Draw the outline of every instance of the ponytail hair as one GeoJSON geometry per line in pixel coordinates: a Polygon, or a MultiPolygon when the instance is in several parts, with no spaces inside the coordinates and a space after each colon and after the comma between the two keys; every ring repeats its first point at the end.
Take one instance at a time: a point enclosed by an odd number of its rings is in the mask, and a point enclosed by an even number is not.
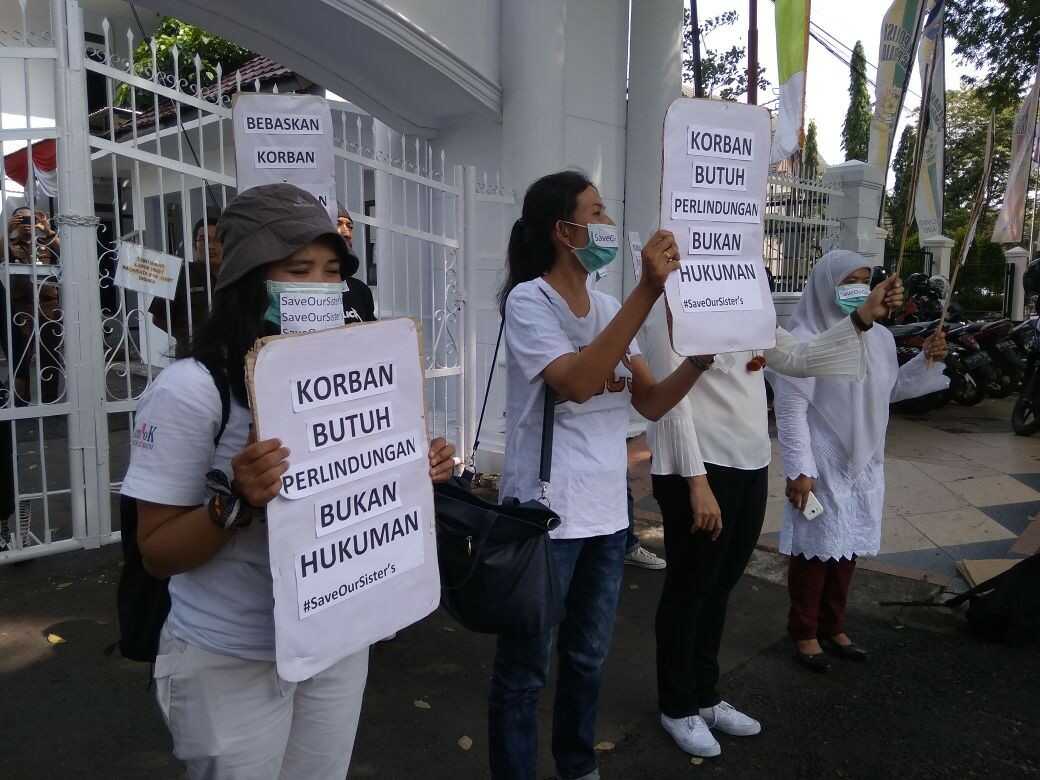
{"type": "Polygon", "coordinates": [[[584,174],[576,171],[562,171],[539,178],[528,188],[524,199],[521,218],[514,223],[510,236],[507,253],[508,276],[499,294],[499,303],[504,315],[506,299],[514,287],[522,283],[539,277],[551,269],[555,260],[555,249],[551,238],[556,224],[559,220],[570,220],[577,207],[578,196],[593,184],[584,174]]]}

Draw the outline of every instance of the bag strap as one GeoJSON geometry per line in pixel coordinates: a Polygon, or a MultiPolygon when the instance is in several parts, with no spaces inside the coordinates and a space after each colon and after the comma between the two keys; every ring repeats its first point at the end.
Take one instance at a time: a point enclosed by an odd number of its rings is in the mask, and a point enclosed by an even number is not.
{"type": "MultiPolygon", "coordinates": [[[[551,476],[552,450],[555,419],[555,394],[547,383],[543,382],[545,392],[543,409],[542,432],[539,479],[542,484],[543,497],[547,495],[551,476]]],[[[470,463],[466,470],[471,480],[475,470],[474,463],[480,440],[480,434],[485,416],[505,326],[504,308],[501,321],[478,423],[470,456],[470,463]]]]}
{"type": "Polygon", "coordinates": [[[214,447],[219,444],[229,420],[231,403],[229,381],[223,368],[209,361],[199,361],[211,375],[219,395],[221,404],[221,416],[219,428],[214,438],[214,447]]]}

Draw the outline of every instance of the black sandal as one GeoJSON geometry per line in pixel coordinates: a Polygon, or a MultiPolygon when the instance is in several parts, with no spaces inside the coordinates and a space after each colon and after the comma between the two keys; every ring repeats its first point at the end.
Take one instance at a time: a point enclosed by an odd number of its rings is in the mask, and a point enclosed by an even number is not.
{"type": "Polygon", "coordinates": [[[808,654],[795,649],[794,660],[800,665],[816,673],[825,673],[831,670],[831,666],[829,661],[824,653],[808,654]]]}
{"type": "Polygon", "coordinates": [[[860,662],[864,662],[868,660],[869,655],[867,651],[852,643],[846,645],[842,645],[830,638],[819,638],[819,642],[824,651],[844,660],[850,660],[860,662]]]}

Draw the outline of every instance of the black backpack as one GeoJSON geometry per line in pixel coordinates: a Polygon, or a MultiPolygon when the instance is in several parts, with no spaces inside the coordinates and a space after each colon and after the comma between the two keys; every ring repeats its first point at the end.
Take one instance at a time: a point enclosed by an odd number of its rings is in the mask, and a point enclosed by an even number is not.
{"type": "Polygon", "coordinates": [[[881,606],[939,606],[953,608],[968,604],[966,619],[971,633],[984,640],[1014,645],[1024,645],[1040,642],[1040,552],[1015,564],[1006,571],[981,583],[973,588],[944,602],[881,602],[881,606]]]}
{"type": "MultiPolygon", "coordinates": [[[[123,565],[117,589],[117,604],[120,638],[117,644],[123,657],[131,660],[154,663],[158,650],[160,632],[170,610],[169,578],[154,578],[144,568],[137,540],[138,515],[136,499],[121,495],[120,502],[121,540],[123,555],[123,565]]],[[[219,368],[204,364],[212,376],[221,399],[221,421],[213,445],[218,445],[228,422],[230,411],[230,391],[226,376],[219,368]]]]}

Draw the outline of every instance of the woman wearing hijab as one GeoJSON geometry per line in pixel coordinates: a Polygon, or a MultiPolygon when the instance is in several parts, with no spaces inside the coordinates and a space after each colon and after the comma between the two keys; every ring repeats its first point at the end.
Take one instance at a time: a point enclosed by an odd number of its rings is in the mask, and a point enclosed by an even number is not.
{"type": "MultiPolygon", "coordinates": [[[[826,672],[830,666],[821,648],[843,659],[864,661],[868,655],[845,634],[844,619],[848,592],[857,556],[878,554],[884,501],[884,447],[890,404],[947,388],[943,362],[946,351],[945,337],[940,331],[927,339],[918,357],[899,367],[894,340],[887,328],[874,328],[865,333],[866,376],[860,383],[836,377],[796,379],[769,373],[775,392],[774,408],[787,481],[787,504],[780,539],[780,551],[790,556],[789,577],[790,607],[788,629],[797,646],[795,660],[814,671],[826,672]],[[824,509],[812,520],[803,513],[813,494],[824,509]]],[[[814,268],[790,323],[793,336],[809,340],[843,319],[869,295],[870,269],[862,256],[847,250],[828,253],[814,268]]]]}

